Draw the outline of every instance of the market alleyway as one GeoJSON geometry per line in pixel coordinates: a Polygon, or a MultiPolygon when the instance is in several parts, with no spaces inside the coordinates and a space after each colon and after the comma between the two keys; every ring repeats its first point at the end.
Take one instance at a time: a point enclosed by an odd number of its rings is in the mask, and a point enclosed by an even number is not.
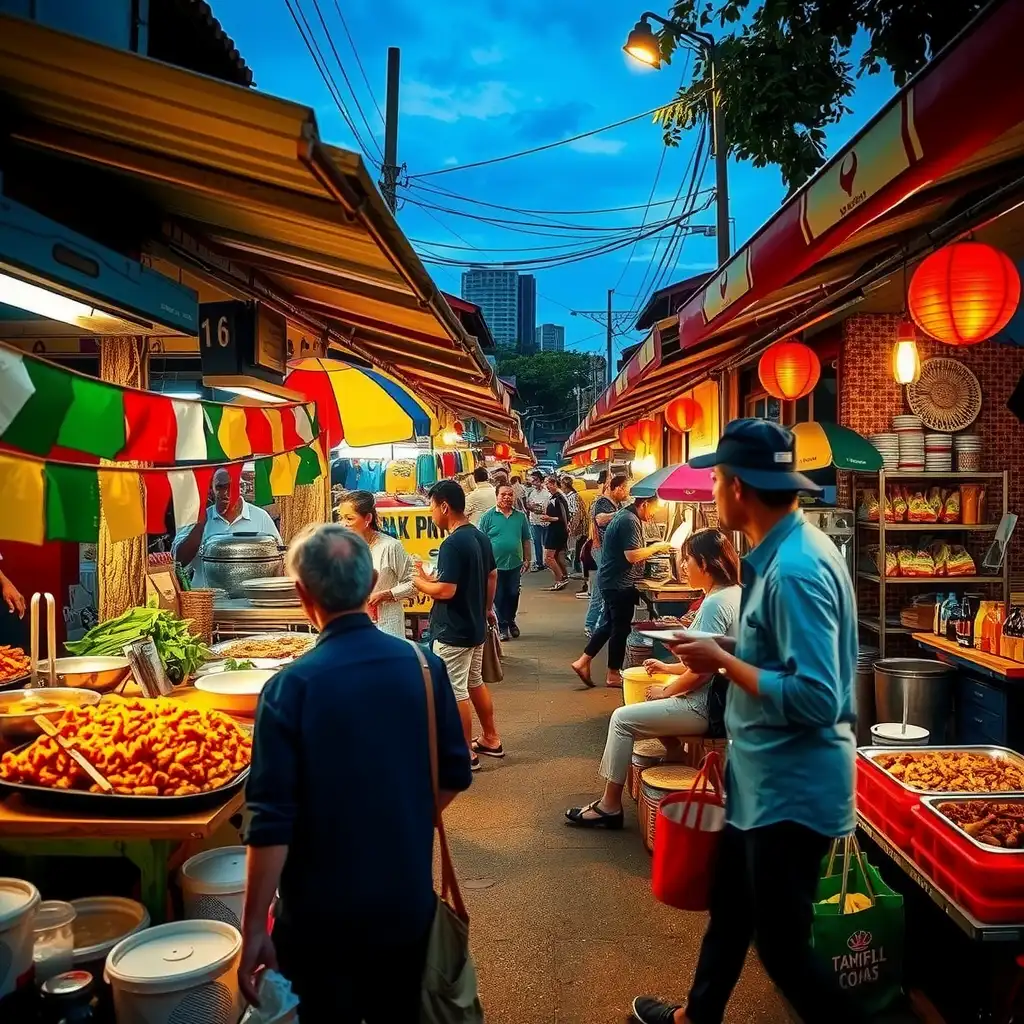
{"type": "MultiPolygon", "coordinates": [[[[649,886],[650,860],[640,838],[633,804],[627,800],[626,829],[619,833],[571,831],[562,822],[564,808],[593,799],[599,792],[597,770],[609,715],[621,699],[618,691],[581,689],[567,667],[583,643],[584,602],[573,599],[574,584],[557,594],[539,592],[551,579],[547,573],[526,576],[520,621],[522,638],[506,645],[505,681],[492,688],[507,757],[503,762],[486,759],[469,792],[456,800],[445,816],[472,921],[471,934],[488,1024],[619,1024],[628,1020],[632,996],[642,993],[684,997],[693,970],[706,918],[678,912],[654,902],[649,886]]],[[[753,954],[726,1016],[730,1024],[782,1024],[790,1019],[753,954]]]]}

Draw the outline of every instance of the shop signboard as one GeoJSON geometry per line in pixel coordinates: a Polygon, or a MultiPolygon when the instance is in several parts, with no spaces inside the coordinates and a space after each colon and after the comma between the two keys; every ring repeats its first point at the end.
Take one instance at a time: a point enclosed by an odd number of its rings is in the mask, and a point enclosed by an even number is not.
{"type": "MultiPolygon", "coordinates": [[[[436,565],[439,547],[444,536],[433,523],[429,507],[381,508],[377,510],[381,531],[397,538],[410,556],[429,566],[436,565]]],[[[406,613],[429,614],[433,602],[429,596],[417,592],[403,603],[406,613]]]]}
{"type": "Polygon", "coordinates": [[[199,304],[199,345],[204,381],[216,387],[216,380],[237,377],[250,377],[270,383],[281,384],[284,378],[287,356],[286,322],[281,315],[260,303],[231,300],[199,304]]]}

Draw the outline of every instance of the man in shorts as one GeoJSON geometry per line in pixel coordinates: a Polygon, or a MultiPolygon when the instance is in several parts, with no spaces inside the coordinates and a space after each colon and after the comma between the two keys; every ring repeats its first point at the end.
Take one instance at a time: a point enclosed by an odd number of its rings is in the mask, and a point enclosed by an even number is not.
{"type": "Polygon", "coordinates": [[[483,646],[488,624],[497,624],[493,607],[497,584],[497,569],[490,540],[466,518],[466,494],[456,481],[442,480],[428,491],[432,519],[441,532],[447,534],[439,549],[436,574],[432,576],[418,563],[413,583],[417,590],[434,599],[429,623],[433,651],[446,665],[458,706],[465,736],[471,750],[473,771],[480,768],[479,754],[502,759],[504,751],[495,723],[493,702],[487,686],[482,681],[483,646]],[[473,738],[471,704],[481,723],[481,735],[473,738]]]}

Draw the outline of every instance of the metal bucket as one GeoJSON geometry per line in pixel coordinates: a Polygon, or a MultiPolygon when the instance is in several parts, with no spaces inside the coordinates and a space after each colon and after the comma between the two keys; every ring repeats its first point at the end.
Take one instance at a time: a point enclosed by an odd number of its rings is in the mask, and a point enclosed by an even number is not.
{"type": "Polygon", "coordinates": [[[874,663],[876,720],[883,722],[906,722],[928,730],[933,744],[945,743],[953,707],[953,694],[956,672],[951,667],[936,661],[908,658],[887,658],[874,663]]]}
{"type": "Polygon", "coordinates": [[[871,745],[871,727],[877,722],[875,707],[875,679],[873,665],[858,665],[856,676],[856,705],[857,713],[856,736],[858,746],[871,745]]]}

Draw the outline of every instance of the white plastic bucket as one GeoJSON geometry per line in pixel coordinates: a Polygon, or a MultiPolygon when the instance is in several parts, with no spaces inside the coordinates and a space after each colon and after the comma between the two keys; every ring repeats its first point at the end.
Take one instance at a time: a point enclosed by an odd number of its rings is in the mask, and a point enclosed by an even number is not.
{"type": "Polygon", "coordinates": [[[75,939],[73,954],[74,968],[78,970],[88,970],[97,980],[101,977],[106,959],[111,950],[124,939],[149,927],[150,921],[148,912],[142,904],[129,898],[111,897],[87,897],[71,901],[77,913],[73,927],[75,939]]]}
{"type": "Polygon", "coordinates": [[[929,730],[919,726],[909,724],[905,726],[899,722],[879,723],[871,727],[872,746],[923,746],[928,744],[930,736],[929,730]]]}
{"type": "Polygon", "coordinates": [[[202,1022],[206,1024],[236,1024],[246,1005],[238,989],[237,977],[242,941],[238,930],[222,922],[190,920],[163,924],[132,935],[117,944],[107,957],[104,977],[112,987],[117,1024],[177,1024],[181,1022],[202,1022]]]}
{"type": "Polygon", "coordinates": [[[179,880],[182,891],[185,917],[190,919],[217,920],[240,929],[244,899],[246,850],[244,846],[231,846],[207,850],[188,859],[181,868],[179,880]]]}
{"type": "Polygon", "coordinates": [[[35,915],[41,899],[38,890],[30,882],[6,877],[0,877],[0,999],[7,997],[21,987],[32,984],[34,971],[33,958],[34,934],[33,927],[35,915]]]}

